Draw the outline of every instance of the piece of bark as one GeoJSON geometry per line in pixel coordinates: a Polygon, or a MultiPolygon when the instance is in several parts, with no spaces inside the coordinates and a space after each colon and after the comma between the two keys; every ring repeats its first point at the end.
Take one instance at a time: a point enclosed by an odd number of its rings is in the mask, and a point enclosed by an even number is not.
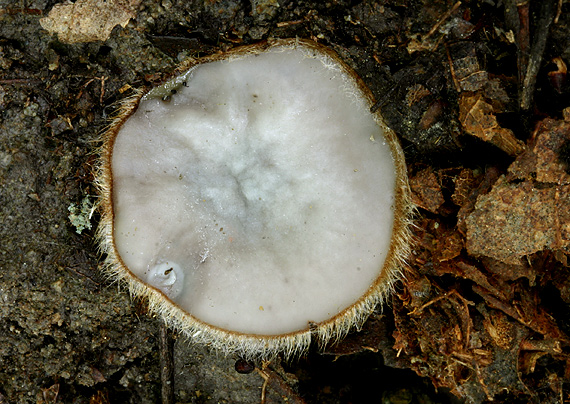
{"type": "Polygon", "coordinates": [[[570,246],[570,223],[569,219],[570,203],[570,186],[538,188],[530,181],[512,184],[506,182],[505,177],[501,177],[490,193],[479,198],[474,211],[467,219],[467,250],[471,255],[491,257],[508,264],[520,265],[522,258],[536,252],[548,249],[554,250],[565,249],[570,246]]]}
{"type": "Polygon", "coordinates": [[[500,178],[489,193],[478,198],[475,209],[467,218],[467,236],[466,245],[469,253],[481,257],[489,257],[507,264],[522,266],[524,257],[543,250],[552,250],[559,261],[564,262],[564,255],[570,251],[570,177],[567,164],[560,157],[563,147],[570,142],[570,122],[545,119],[538,126],[529,142],[529,148],[508,168],[509,174],[500,178]]]}

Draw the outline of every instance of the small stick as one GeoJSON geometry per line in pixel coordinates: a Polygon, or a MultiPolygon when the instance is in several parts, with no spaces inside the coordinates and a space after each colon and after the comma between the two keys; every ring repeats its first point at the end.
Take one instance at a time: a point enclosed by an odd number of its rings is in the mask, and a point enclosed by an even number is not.
{"type": "Polygon", "coordinates": [[[38,79],[37,79],[36,79],[14,78],[16,79],[2,79],[0,80],[0,84],[9,85],[16,85],[20,84],[25,85],[32,85],[42,83],[42,80],[38,79]]]}
{"type": "Polygon", "coordinates": [[[162,404],[174,404],[174,363],[173,365],[174,360],[173,356],[174,340],[172,334],[168,327],[164,321],[160,321],[159,340],[160,373],[161,379],[161,394],[162,404]]]}
{"type": "Polygon", "coordinates": [[[263,365],[262,369],[256,368],[257,373],[263,378],[264,382],[262,386],[261,399],[261,404],[265,404],[267,387],[270,387],[286,401],[292,404],[306,404],[304,400],[288,385],[283,380],[277,373],[263,365]]]}
{"type": "Polygon", "coordinates": [[[428,38],[433,35],[446,20],[457,10],[462,3],[461,1],[457,1],[452,8],[447,11],[440,19],[422,39],[425,41],[428,38]]]}
{"type": "Polygon", "coordinates": [[[548,37],[550,26],[555,17],[554,12],[554,0],[546,0],[542,5],[541,12],[531,50],[531,54],[524,78],[520,103],[521,109],[526,110],[530,108],[532,102],[537,76],[542,60],[548,37]]]}
{"type": "Polygon", "coordinates": [[[461,91],[461,87],[455,73],[455,69],[453,65],[453,60],[452,60],[450,52],[449,47],[446,43],[445,45],[446,53],[449,65],[451,76],[456,90],[459,94],[461,91]]]}
{"type": "Polygon", "coordinates": [[[554,21],[555,25],[556,23],[557,25],[562,12],[562,8],[563,0],[558,0],[557,10],[556,15],[554,21]]]}

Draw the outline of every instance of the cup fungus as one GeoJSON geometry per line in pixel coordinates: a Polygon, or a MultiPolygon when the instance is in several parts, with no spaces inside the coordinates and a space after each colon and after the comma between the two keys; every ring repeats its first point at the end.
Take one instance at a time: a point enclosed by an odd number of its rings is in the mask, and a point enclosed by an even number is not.
{"type": "Polygon", "coordinates": [[[103,137],[98,183],[101,191],[102,220],[98,231],[103,251],[107,253],[107,269],[113,278],[126,281],[132,294],[146,298],[152,311],[162,316],[169,325],[194,340],[251,358],[267,358],[280,352],[290,356],[305,351],[313,337],[321,343],[343,336],[351,327],[361,325],[376,304],[383,300],[401,273],[399,268],[407,249],[410,202],[404,157],[393,132],[387,128],[379,113],[371,113],[372,95],[355,73],[329,49],[307,40],[278,40],[186,62],[171,80],[149,91],[141,91],[123,103],[120,112],[103,137]]]}

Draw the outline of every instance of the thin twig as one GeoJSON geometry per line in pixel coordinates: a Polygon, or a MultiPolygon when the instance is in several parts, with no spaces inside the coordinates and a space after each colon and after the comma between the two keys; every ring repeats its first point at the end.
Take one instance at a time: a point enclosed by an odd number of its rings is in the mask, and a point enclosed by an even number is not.
{"type": "Polygon", "coordinates": [[[174,404],[174,367],[173,363],[174,359],[173,355],[174,341],[172,334],[168,327],[164,321],[160,321],[159,340],[160,371],[161,377],[161,392],[162,404],[174,404]]]}
{"type": "Polygon", "coordinates": [[[555,25],[556,23],[557,25],[562,12],[562,8],[563,0],[558,0],[557,10],[556,15],[554,21],[555,25]]]}
{"type": "MultiPolygon", "coordinates": [[[[528,1],[521,4],[517,4],[516,8],[518,16],[517,35],[516,34],[517,48],[517,57],[519,73],[518,77],[520,83],[524,82],[525,73],[528,67],[530,52],[530,5],[528,1]]],[[[522,90],[521,88],[520,94],[522,94],[522,90]]]]}
{"type": "Polygon", "coordinates": [[[459,8],[462,3],[460,2],[462,1],[457,1],[452,8],[447,11],[440,19],[422,39],[424,41],[433,35],[450,16],[459,8]]]}
{"type": "Polygon", "coordinates": [[[271,388],[289,403],[294,404],[305,404],[305,402],[277,373],[264,365],[262,369],[256,368],[257,373],[264,379],[261,395],[261,404],[265,404],[267,387],[271,388]]]}
{"type": "Polygon", "coordinates": [[[542,5],[540,16],[537,26],[535,37],[534,36],[529,62],[524,79],[520,104],[523,110],[528,110],[532,102],[538,72],[541,65],[543,56],[546,46],[550,27],[555,17],[554,4],[555,0],[546,0],[542,5]]]}
{"type": "Polygon", "coordinates": [[[456,90],[459,94],[461,91],[461,87],[458,80],[456,76],[455,69],[453,65],[453,60],[452,60],[450,52],[449,47],[446,43],[445,45],[446,53],[449,65],[451,76],[456,90]]]}
{"type": "Polygon", "coordinates": [[[20,85],[18,84],[25,85],[31,85],[38,84],[42,82],[42,80],[38,79],[37,79],[36,79],[14,78],[16,79],[2,79],[0,80],[0,84],[9,85],[20,85]]]}

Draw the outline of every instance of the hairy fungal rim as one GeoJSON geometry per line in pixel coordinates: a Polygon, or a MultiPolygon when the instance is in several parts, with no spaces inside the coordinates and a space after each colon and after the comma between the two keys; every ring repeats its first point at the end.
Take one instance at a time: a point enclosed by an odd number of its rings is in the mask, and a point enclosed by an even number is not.
{"type": "MultiPolygon", "coordinates": [[[[375,121],[385,132],[385,141],[389,144],[396,170],[396,181],[393,230],[389,249],[381,274],[358,301],[330,319],[295,332],[281,335],[253,335],[230,331],[202,322],[186,312],[157,289],[145,284],[129,270],[122,260],[115,245],[114,224],[112,156],[116,137],[123,124],[136,111],[141,99],[152,89],[141,89],[121,102],[117,115],[102,135],[96,184],[99,190],[101,219],[97,232],[97,237],[102,253],[106,254],[105,273],[110,278],[128,286],[130,294],[148,301],[150,312],[161,317],[171,327],[195,342],[208,344],[228,354],[235,353],[247,359],[267,359],[281,352],[287,359],[304,353],[314,339],[322,346],[329,342],[339,340],[354,327],[360,327],[377,305],[383,303],[397,281],[403,277],[401,269],[409,253],[410,227],[413,208],[411,201],[404,156],[395,134],[386,125],[379,112],[372,114],[375,121]]],[[[313,51],[335,63],[357,86],[370,107],[374,104],[373,95],[356,73],[331,50],[312,41],[293,39],[282,39],[233,49],[223,54],[216,54],[199,59],[190,59],[182,63],[173,73],[174,77],[200,64],[241,57],[250,54],[257,54],[274,47],[294,48],[299,46],[313,51]]]]}

